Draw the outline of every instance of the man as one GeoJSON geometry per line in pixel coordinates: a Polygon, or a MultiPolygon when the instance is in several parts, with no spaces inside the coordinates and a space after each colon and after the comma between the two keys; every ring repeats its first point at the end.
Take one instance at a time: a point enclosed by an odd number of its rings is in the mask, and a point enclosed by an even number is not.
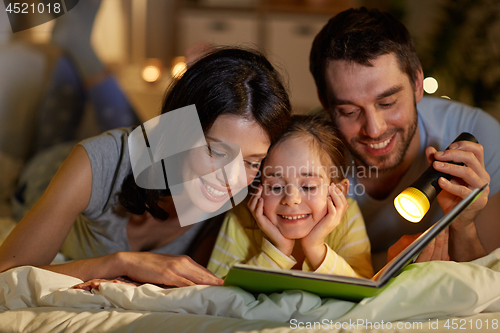
{"type": "Polygon", "coordinates": [[[310,55],[310,69],[316,83],[321,103],[337,126],[345,144],[349,149],[352,161],[348,175],[353,186],[352,195],[359,203],[364,217],[372,247],[374,266],[378,269],[385,261],[385,251],[403,236],[422,232],[439,219],[475,188],[490,182],[489,188],[449,227],[449,235],[443,234],[424,252],[427,260],[446,259],[448,253],[452,260],[469,261],[482,256],[500,246],[500,127],[497,121],[483,111],[444,99],[423,97],[423,72],[414,47],[414,43],[406,27],[389,14],[363,8],[347,10],[333,17],[315,38],[310,55]],[[399,216],[393,205],[394,198],[422,174],[431,162],[436,170],[455,176],[451,182],[439,178],[442,191],[421,223],[415,224],[408,222],[399,216]],[[461,132],[469,132],[477,138],[480,144],[462,141],[446,148],[461,132]],[[450,164],[445,161],[461,162],[466,166],[450,164]]]}

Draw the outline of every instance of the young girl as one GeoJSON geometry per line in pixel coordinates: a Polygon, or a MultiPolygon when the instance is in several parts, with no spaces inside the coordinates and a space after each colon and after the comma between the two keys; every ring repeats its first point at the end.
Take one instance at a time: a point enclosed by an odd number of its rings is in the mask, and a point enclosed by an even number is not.
{"type": "Polygon", "coordinates": [[[214,248],[208,267],[216,276],[225,277],[230,267],[238,262],[269,268],[296,269],[321,273],[365,277],[370,278],[373,274],[370,253],[370,245],[359,208],[355,200],[345,198],[350,183],[343,176],[342,169],[345,165],[342,142],[335,134],[335,130],[329,122],[316,116],[294,116],[290,126],[282,137],[271,148],[262,168],[262,183],[248,201],[248,210],[242,204],[228,212],[214,248]]]}

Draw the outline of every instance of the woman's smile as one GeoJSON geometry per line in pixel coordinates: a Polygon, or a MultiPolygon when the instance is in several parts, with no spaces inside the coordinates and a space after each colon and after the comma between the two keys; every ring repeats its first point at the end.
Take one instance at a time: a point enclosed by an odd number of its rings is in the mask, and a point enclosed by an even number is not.
{"type": "Polygon", "coordinates": [[[202,192],[207,199],[214,202],[218,202],[223,201],[227,199],[229,195],[227,187],[222,190],[221,186],[216,186],[216,185],[200,177],[200,186],[202,190],[202,192]]]}

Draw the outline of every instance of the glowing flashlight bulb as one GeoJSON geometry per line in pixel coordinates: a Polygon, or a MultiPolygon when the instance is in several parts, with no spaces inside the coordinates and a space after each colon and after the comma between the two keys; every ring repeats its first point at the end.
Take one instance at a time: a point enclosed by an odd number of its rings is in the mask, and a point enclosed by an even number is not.
{"type": "Polygon", "coordinates": [[[399,194],[394,201],[395,207],[400,215],[404,217],[408,221],[416,223],[420,222],[430,207],[430,202],[428,198],[419,190],[413,187],[409,187],[399,194]]]}

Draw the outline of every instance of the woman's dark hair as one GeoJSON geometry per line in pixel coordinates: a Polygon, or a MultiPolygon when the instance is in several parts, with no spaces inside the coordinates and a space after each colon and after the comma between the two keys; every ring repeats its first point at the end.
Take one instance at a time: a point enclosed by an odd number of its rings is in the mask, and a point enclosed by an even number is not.
{"type": "MultiPolygon", "coordinates": [[[[233,115],[256,121],[260,124],[269,137],[271,144],[281,135],[288,125],[291,113],[291,108],[287,92],[278,73],[264,56],[256,51],[236,48],[220,48],[211,52],[193,64],[182,76],[175,78],[167,90],[161,112],[163,114],[179,108],[194,104],[197,110],[202,129],[206,134],[220,115],[233,115]]],[[[169,189],[163,190],[151,190],[138,187],[135,182],[132,173],[124,180],[119,198],[119,202],[125,209],[134,214],[141,215],[147,211],[154,217],[161,220],[167,220],[168,214],[158,206],[158,201],[161,197],[171,195],[169,189]]]]}
{"type": "Polygon", "coordinates": [[[320,99],[329,108],[326,84],[325,71],[329,62],[333,60],[343,60],[360,64],[366,66],[373,66],[370,61],[382,55],[394,53],[398,61],[399,66],[402,72],[406,73],[414,88],[418,72],[421,68],[420,62],[416,53],[414,42],[406,27],[390,14],[376,9],[369,10],[364,7],[357,9],[349,9],[338,14],[329,20],[315,38],[310,54],[310,71],[314,78],[320,99]]]}
{"type": "Polygon", "coordinates": [[[299,138],[311,144],[311,149],[316,152],[323,166],[327,168],[327,173],[331,181],[338,181],[344,179],[344,172],[346,165],[346,148],[341,140],[333,123],[322,116],[318,115],[293,115],[289,126],[283,134],[270,149],[270,152],[278,147],[283,142],[291,138],[299,138]]]}

